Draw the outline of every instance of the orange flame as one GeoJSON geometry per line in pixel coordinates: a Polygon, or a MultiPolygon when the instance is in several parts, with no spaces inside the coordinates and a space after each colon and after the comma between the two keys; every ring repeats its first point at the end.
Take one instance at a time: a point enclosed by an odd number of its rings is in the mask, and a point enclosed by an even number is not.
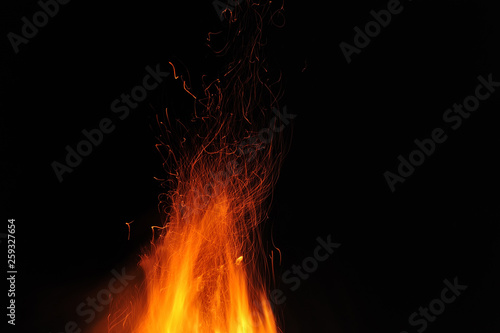
{"type": "MultiPolygon", "coordinates": [[[[230,65],[222,79],[205,86],[205,99],[194,99],[205,108],[192,122],[197,134],[181,140],[179,149],[174,149],[162,138],[157,148],[163,155],[167,166],[175,165],[172,179],[166,181],[172,190],[159,198],[164,205],[166,216],[160,235],[152,242],[152,246],[142,257],[140,264],[146,280],[136,297],[127,297],[128,304],[114,303],[119,309],[108,318],[108,332],[163,333],[274,333],[279,331],[268,299],[265,279],[260,274],[267,261],[259,229],[268,209],[268,200],[278,175],[282,149],[276,144],[279,140],[267,141],[257,135],[264,125],[273,125],[271,108],[277,106],[277,96],[271,93],[270,85],[261,79],[268,71],[259,55],[263,7],[250,3],[245,21],[255,19],[256,33],[249,33],[241,43],[241,57],[230,65]]],[[[171,127],[159,122],[168,134],[171,127]]],[[[236,35],[240,34],[242,26],[236,26],[236,35]]],[[[277,132],[270,129],[268,134],[277,132]]],[[[166,122],[170,125],[167,113],[166,122]]]]}
{"type": "MultiPolygon", "coordinates": [[[[147,333],[170,332],[200,332],[268,333],[277,332],[274,317],[266,297],[265,288],[254,273],[255,263],[251,248],[250,235],[246,226],[255,224],[256,220],[249,221],[245,214],[255,214],[254,200],[247,198],[238,199],[239,196],[230,185],[216,190],[198,212],[184,219],[182,212],[174,212],[171,216],[166,231],[150,255],[144,256],[141,265],[146,273],[146,291],[148,299],[146,309],[140,320],[134,325],[133,332],[147,333]]],[[[199,198],[195,191],[182,195],[185,204],[199,205],[199,198]]],[[[205,179],[201,177],[192,182],[202,187],[205,179]]],[[[248,186],[248,183],[236,186],[248,186]]]]}

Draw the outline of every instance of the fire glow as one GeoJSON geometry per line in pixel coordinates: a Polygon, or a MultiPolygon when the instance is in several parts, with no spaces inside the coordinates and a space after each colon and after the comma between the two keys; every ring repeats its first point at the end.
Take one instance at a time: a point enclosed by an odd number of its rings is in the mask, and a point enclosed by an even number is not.
{"type": "Polygon", "coordinates": [[[183,83],[186,90],[202,108],[197,111],[189,127],[184,127],[186,134],[175,148],[166,137],[172,138],[172,125],[167,112],[158,123],[165,135],[158,136],[161,143],[156,146],[164,158],[165,166],[171,177],[162,182],[170,191],[160,196],[160,206],[165,214],[164,226],[152,228],[160,231],[153,240],[150,247],[141,257],[140,265],[144,275],[144,283],[131,293],[113,302],[112,311],[107,320],[107,332],[168,333],[281,333],[268,299],[267,277],[272,277],[272,271],[267,268],[268,259],[261,236],[261,225],[269,208],[269,199],[278,176],[283,154],[283,142],[279,133],[284,127],[273,114],[278,106],[278,96],[271,87],[280,80],[272,83],[262,78],[269,72],[260,54],[263,17],[272,18],[283,9],[271,12],[267,5],[247,4],[241,19],[231,18],[230,25],[229,42],[217,52],[226,53],[231,45],[235,59],[227,68],[222,78],[204,86],[204,99],[198,99],[183,83]],[[273,140],[263,140],[258,134],[264,125],[269,126],[273,140]]]}

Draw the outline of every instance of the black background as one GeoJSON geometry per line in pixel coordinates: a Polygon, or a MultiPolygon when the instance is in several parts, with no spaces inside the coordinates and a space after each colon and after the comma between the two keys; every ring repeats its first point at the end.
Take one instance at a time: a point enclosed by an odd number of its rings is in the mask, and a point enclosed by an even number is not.
{"type": "MultiPolygon", "coordinates": [[[[444,126],[442,116],[445,110],[474,92],[479,74],[499,81],[499,24],[492,1],[431,1],[403,2],[404,10],[347,65],[338,44],[343,41],[352,44],[355,26],[363,27],[371,18],[370,11],[386,8],[387,1],[362,1],[335,3],[292,1],[285,2],[286,27],[272,30],[269,46],[263,51],[276,70],[283,71],[284,105],[298,117],[288,129],[293,141],[276,188],[268,225],[274,241],[282,254],[282,262],[275,265],[278,283],[283,272],[313,254],[317,238],[329,235],[342,246],[293,292],[281,282],[288,301],[277,308],[284,332],[417,332],[408,322],[409,315],[440,295],[444,280],[456,278],[469,288],[429,326],[425,332],[498,332],[500,326],[498,190],[499,184],[498,136],[500,92],[494,93],[456,132],[444,126]],[[392,194],[382,174],[397,169],[399,155],[408,156],[415,147],[413,140],[428,138],[435,127],[445,127],[449,138],[392,194]]],[[[113,117],[109,103],[141,82],[147,65],[170,70],[169,61],[184,64],[196,93],[202,74],[218,72],[206,41],[207,32],[225,29],[210,1],[190,2],[70,2],[15,55],[6,36],[10,31],[20,34],[22,16],[31,17],[39,8],[35,1],[18,1],[3,5],[1,143],[3,231],[9,218],[16,218],[18,293],[17,332],[62,332],[67,321],[75,320],[84,331],[89,328],[74,311],[77,305],[106,285],[112,269],[135,266],[140,248],[150,240],[150,226],[158,223],[157,196],[161,189],[152,176],[162,177],[161,160],[154,147],[155,139],[150,127],[156,114],[168,107],[180,115],[191,112],[192,103],[179,81],[169,77],[124,121],[116,122],[116,129],[60,184],[50,164],[64,159],[66,145],[76,146],[83,129],[95,128],[103,117],[113,117]],[[130,241],[125,223],[134,220],[130,241]]]]}

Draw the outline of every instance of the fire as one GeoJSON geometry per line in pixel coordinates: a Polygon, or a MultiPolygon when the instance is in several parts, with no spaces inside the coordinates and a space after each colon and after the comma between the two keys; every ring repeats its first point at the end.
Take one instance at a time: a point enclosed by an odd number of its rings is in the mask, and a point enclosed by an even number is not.
{"type": "MultiPolygon", "coordinates": [[[[267,258],[262,241],[260,224],[265,219],[271,193],[278,175],[282,152],[277,132],[272,127],[263,135],[257,135],[264,126],[275,126],[277,121],[271,110],[277,106],[277,96],[271,93],[270,85],[261,78],[268,71],[260,56],[263,7],[250,3],[244,21],[256,30],[242,38],[239,58],[230,64],[223,78],[205,86],[205,98],[195,102],[204,106],[202,111],[197,110],[187,133],[176,150],[162,135],[158,147],[172,176],[164,182],[171,190],[160,197],[166,221],[141,258],[140,265],[144,274],[144,282],[133,295],[127,295],[114,303],[114,310],[108,319],[108,332],[161,333],[275,333],[279,331],[268,297],[265,275],[267,258]],[[267,139],[274,134],[273,141],[267,139]]],[[[170,133],[172,126],[166,113],[164,121],[158,121],[166,134],[170,133]]],[[[242,30],[233,17],[232,22],[236,37],[242,30]]]]}
{"type": "MultiPolygon", "coordinates": [[[[185,213],[175,212],[171,216],[165,233],[149,255],[143,257],[141,264],[146,274],[146,287],[147,301],[146,310],[133,330],[142,333],[175,332],[203,332],[266,333],[277,332],[274,317],[266,296],[265,289],[253,272],[256,266],[252,256],[251,244],[246,226],[248,222],[244,215],[254,208],[253,200],[249,198],[240,199],[236,192],[231,193],[230,186],[216,190],[199,211],[184,219],[185,213]]],[[[198,204],[199,197],[194,192],[183,196],[186,204],[198,204]]],[[[202,187],[207,179],[200,177],[193,182],[202,187]]]]}

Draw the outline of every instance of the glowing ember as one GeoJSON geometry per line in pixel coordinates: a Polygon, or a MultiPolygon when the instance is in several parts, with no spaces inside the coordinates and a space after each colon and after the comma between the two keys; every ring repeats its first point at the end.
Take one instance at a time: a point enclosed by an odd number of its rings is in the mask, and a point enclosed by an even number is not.
{"type": "MultiPolygon", "coordinates": [[[[205,88],[205,98],[200,102],[204,107],[202,112],[198,111],[191,128],[196,132],[181,140],[181,149],[173,149],[163,138],[158,148],[164,154],[167,167],[174,170],[173,178],[165,182],[172,190],[160,198],[162,203],[167,204],[165,224],[161,229],[161,235],[152,241],[152,246],[142,257],[140,265],[144,272],[145,282],[135,295],[130,295],[114,304],[114,310],[108,319],[108,332],[168,333],[274,333],[279,331],[268,300],[265,280],[261,278],[266,259],[258,227],[268,208],[268,199],[277,177],[282,154],[276,137],[283,127],[270,110],[275,107],[277,98],[262,78],[267,71],[259,55],[263,13],[262,6],[249,5],[245,14],[246,25],[256,29],[247,33],[241,43],[241,55],[229,67],[222,81],[217,80],[205,88]],[[263,136],[257,133],[265,126],[270,126],[263,136]],[[274,134],[273,141],[268,139],[274,134]]],[[[160,122],[167,133],[172,124],[160,122]]],[[[234,31],[241,31],[241,27],[236,26],[234,31]]]]}

